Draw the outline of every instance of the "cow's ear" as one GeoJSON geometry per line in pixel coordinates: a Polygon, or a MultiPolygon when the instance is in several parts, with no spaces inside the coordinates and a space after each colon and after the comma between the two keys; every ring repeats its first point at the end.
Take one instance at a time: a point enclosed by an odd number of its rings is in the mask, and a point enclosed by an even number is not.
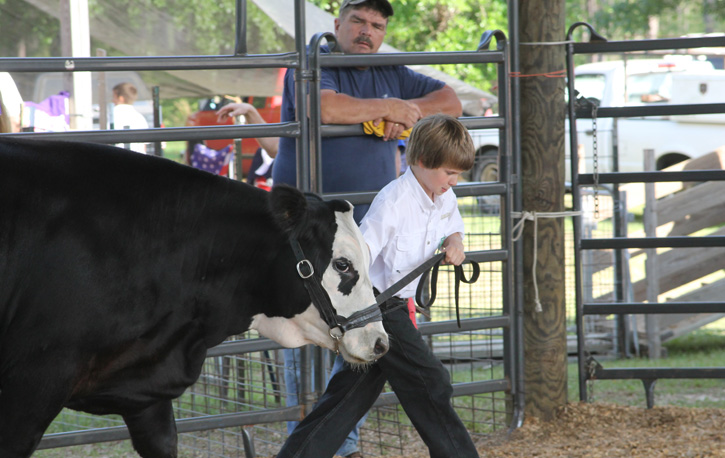
{"type": "Polygon", "coordinates": [[[286,232],[291,232],[303,218],[307,210],[307,201],[304,195],[296,188],[284,185],[276,185],[272,187],[270,200],[271,210],[274,218],[278,225],[286,232]]]}

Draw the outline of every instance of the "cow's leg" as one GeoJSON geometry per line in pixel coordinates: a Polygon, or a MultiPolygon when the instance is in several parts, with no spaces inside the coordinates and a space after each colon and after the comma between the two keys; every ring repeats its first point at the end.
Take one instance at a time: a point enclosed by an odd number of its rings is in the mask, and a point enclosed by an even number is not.
{"type": "Polygon", "coordinates": [[[45,386],[43,390],[32,383],[18,384],[4,379],[0,399],[0,458],[26,458],[31,456],[49,425],[62,409],[62,400],[58,397],[53,395],[45,386]]]}
{"type": "Polygon", "coordinates": [[[177,458],[177,434],[171,401],[165,400],[156,403],[136,413],[122,416],[129,430],[134,448],[142,458],[177,458]]]}

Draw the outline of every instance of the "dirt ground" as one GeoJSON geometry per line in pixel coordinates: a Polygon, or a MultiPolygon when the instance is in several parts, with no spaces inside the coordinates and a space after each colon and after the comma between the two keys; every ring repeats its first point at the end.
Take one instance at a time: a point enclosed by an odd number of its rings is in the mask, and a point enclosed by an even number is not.
{"type": "MultiPolygon", "coordinates": [[[[654,458],[725,457],[725,409],[658,407],[650,409],[607,404],[571,403],[561,410],[555,420],[548,422],[527,419],[522,427],[509,434],[502,432],[490,436],[477,447],[481,457],[495,457],[584,458],[619,457],[654,458]]],[[[424,453],[389,458],[428,458],[428,453],[424,453]]]]}
{"type": "MultiPolygon", "coordinates": [[[[672,407],[666,406],[650,409],[602,403],[570,403],[559,412],[556,419],[546,423],[532,418],[526,419],[523,426],[509,434],[505,431],[486,436],[477,443],[481,458],[604,458],[620,457],[647,458],[725,458],[725,409],[672,407]]],[[[126,441],[118,445],[113,443],[90,446],[80,446],[54,450],[40,451],[35,455],[39,458],[75,458],[79,457],[120,458],[138,458],[126,441]]],[[[420,442],[414,445],[409,443],[405,448],[414,451],[403,456],[386,455],[385,458],[428,458],[427,448],[420,442]]],[[[209,456],[205,449],[200,456],[209,456]]],[[[184,452],[179,456],[191,456],[184,452]]],[[[418,438],[410,437],[411,442],[418,438]]]]}

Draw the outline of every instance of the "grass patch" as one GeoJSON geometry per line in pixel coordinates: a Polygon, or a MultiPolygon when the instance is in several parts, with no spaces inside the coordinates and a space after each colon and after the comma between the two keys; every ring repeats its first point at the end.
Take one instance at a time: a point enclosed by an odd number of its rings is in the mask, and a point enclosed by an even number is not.
{"type": "Polygon", "coordinates": [[[725,332],[720,329],[712,329],[704,328],[672,340],[664,344],[667,349],[670,356],[683,355],[701,354],[709,359],[719,352],[725,352],[725,332]]]}

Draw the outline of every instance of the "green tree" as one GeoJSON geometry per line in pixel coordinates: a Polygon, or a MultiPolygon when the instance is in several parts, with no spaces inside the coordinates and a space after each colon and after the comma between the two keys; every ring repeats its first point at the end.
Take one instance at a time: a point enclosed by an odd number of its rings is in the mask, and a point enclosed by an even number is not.
{"type": "Polygon", "coordinates": [[[602,35],[611,40],[641,39],[650,37],[652,24],[657,22],[656,38],[670,38],[677,37],[690,33],[702,33],[715,30],[721,31],[725,25],[725,0],[598,0],[567,0],[567,24],[582,21],[588,22],[602,35]],[[711,22],[711,30],[707,30],[706,22],[711,22]]]}
{"type": "Polygon", "coordinates": [[[0,0],[0,50],[0,56],[21,57],[29,56],[34,57],[46,57],[60,54],[59,29],[58,21],[22,0],[0,0]]]}
{"type": "MultiPolygon", "coordinates": [[[[234,32],[236,25],[236,0],[113,0],[92,0],[94,4],[91,10],[92,17],[113,17],[115,23],[126,24],[127,29],[137,36],[147,37],[168,42],[179,39],[182,34],[187,51],[199,54],[216,55],[233,54],[235,42],[234,32]],[[159,33],[159,27],[169,32],[165,35],[159,33]]],[[[247,1],[247,34],[248,52],[252,54],[281,52],[290,50],[292,41],[276,26],[272,20],[259,10],[253,2],[247,1]]],[[[153,41],[149,43],[149,55],[154,55],[153,41]]]]}
{"type": "MultiPolygon", "coordinates": [[[[395,14],[390,20],[386,39],[386,43],[402,51],[474,51],[484,31],[500,29],[507,32],[507,6],[505,0],[450,0],[443,2],[435,0],[401,0],[394,2],[395,14]]],[[[489,91],[496,82],[495,65],[432,65],[435,67],[473,86],[489,91]]],[[[315,5],[336,16],[341,4],[341,0],[312,0],[315,5]]]]}

